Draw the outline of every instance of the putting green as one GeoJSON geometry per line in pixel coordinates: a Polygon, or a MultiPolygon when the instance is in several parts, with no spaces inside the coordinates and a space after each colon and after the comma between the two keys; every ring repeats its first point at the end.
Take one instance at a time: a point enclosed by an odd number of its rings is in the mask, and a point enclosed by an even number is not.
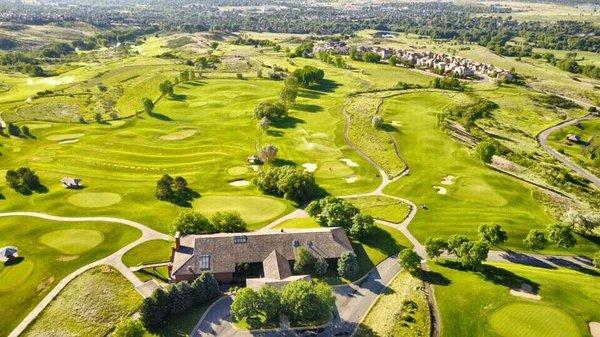
{"type": "Polygon", "coordinates": [[[493,312],[488,318],[488,323],[492,329],[499,335],[505,337],[535,337],[539,336],[550,337],[577,337],[581,335],[573,318],[563,311],[554,307],[542,304],[523,302],[512,302],[501,307],[493,312]]]}
{"type": "Polygon", "coordinates": [[[235,167],[228,168],[227,171],[228,174],[234,176],[236,176],[244,174],[248,171],[248,168],[243,166],[233,166],[235,167]]]}
{"type": "Polygon", "coordinates": [[[115,204],[121,201],[121,197],[118,193],[102,192],[85,192],[79,193],[73,195],[68,198],[69,203],[79,207],[88,208],[95,208],[104,207],[115,204]]]}
{"type": "Polygon", "coordinates": [[[21,284],[26,281],[29,276],[32,272],[34,268],[34,263],[30,260],[25,260],[21,262],[14,265],[8,266],[4,266],[2,270],[0,270],[0,292],[4,292],[9,291],[13,289],[21,284]]]}
{"type": "Polygon", "coordinates": [[[84,253],[94,248],[104,241],[104,235],[101,231],[86,229],[66,229],[64,230],[60,230],[49,232],[39,237],[38,241],[43,244],[60,252],[69,255],[75,255],[84,253]]]}
{"type": "Polygon", "coordinates": [[[345,178],[354,174],[355,173],[353,169],[349,167],[344,163],[337,160],[332,161],[327,161],[320,164],[315,173],[315,176],[319,178],[339,178],[343,177],[345,178]]]}
{"type": "Polygon", "coordinates": [[[286,211],[287,207],[284,202],[274,198],[259,196],[206,196],[199,199],[194,202],[194,208],[204,215],[209,216],[219,211],[231,211],[238,212],[248,224],[253,224],[269,220],[277,217],[281,215],[286,211]]]}
{"type": "Polygon", "coordinates": [[[75,133],[71,134],[58,134],[52,135],[47,137],[48,140],[53,141],[61,141],[75,139],[76,139],[81,137],[85,135],[82,133],[75,133]]]}

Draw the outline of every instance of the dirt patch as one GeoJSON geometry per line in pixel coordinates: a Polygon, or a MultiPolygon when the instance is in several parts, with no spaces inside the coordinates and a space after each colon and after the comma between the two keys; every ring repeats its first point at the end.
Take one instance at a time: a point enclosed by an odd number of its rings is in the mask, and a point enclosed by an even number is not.
{"type": "Polygon", "coordinates": [[[539,300],[541,299],[541,296],[535,293],[531,285],[527,283],[522,283],[520,288],[518,289],[510,289],[510,294],[514,296],[530,299],[539,300]]]}

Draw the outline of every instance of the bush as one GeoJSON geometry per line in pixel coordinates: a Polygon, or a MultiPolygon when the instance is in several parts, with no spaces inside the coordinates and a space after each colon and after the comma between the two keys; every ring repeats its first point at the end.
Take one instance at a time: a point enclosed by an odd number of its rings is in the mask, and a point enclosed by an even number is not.
{"type": "Polygon", "coordinates": [[[338,261],[338,269],[337,267],[338,275],[341,277],[349,279],[353,278],[357,275],[359,271],[359,267],[357,258],[354,252],[347,251],[343,253],[340,257],[338,261]]]}
{"type": "Polygon", "coordinates": [[[119,321],[116,325],[115,329],[111,335],[111,337],[143,337],[146,331],[141,321],[136,319],[128,318],[124,318],[119,321]]]}
{"type": "Polygon", "coordinates": [[[408,249],[404,249],[399,255],[399,261],[403,268],[409,272],[409,273],[413,274],[419,270],[421,265],[421,259],[417,253],[412,250],[408,249]]]}
{"type": "Polygon", "coordinates": [[[260,102],[254,110],[254,118],[259,120],[265,117],[272,121],[280,119],[287,116],[288,112],[286,107],[283,103],[279,102],[260,102]]]}
{"type": "Polygon", "coordinates": [[[314,269],[315,259],[309,252],[306,247],[302,246],[297,249],[295,253],[294,272],[298,274],[310,274],[314,269]]]}
{"type": "Polygon", "coordinates": [[[488,140],[477,143],[475,152],[478,158],[484,163],[491,163],[492,159],[496,152],[496,147],[493,141],[488,140]]]}
{"type": "Polygon", "coordinates": [[[239,213],[235,212],[217,212],[211,217],[210,221],[213,229],[218,232],[227,232],[232,233],[239,232],[243,232],[247,231],[247,226],[245,222],[241,217],[239,213]]]}
{"type": "Polygon", "coordinates": [[[307,206],[306,211],[314,218],[316,222],[323,226],[332,227],[342,227],[348,230],[353,226],[353,217],[361,212],[354,205],[343,199],[329,196],[312,202],[307,206]]]}
{"type": "Polygon", "coordinates": [[[316,275],[321,277],[325,275],[327,272],[329,268],[329,264],[328,263],[325,259],[321,257],[316,260],[314,266],[315,273],[316,275]]]}
{"type": "Polygon", "coordinates": [[[26,195],[37,189],[41,187],[40,181],[38,176],[32,170],[27,167],[22,167],[16,170],[8,170],[5,175],[6,181],[9,187],[19,193],[26,195]]]}
{"type": "Polygon", "coordinates": [[[205,217],[199,213],[192,211],[187,211],[185,212],[181,212],[176,219],[172,222],[170,232],[174,235],[177,231],[183,236],[193,234],[202,234],[211,233],[215,232],[215,229],[209,220],[205,217]]]}
{"type": "Polygon", "coordinates": [[[324,70],[311,66],[307,65],[302,68],[294,70],[292,77],[296,78],[299,84],[304,87],[308,87],[314,84],[316,84],[322,81],[324,77],[324,70]]]}
{"type": "Polygon", "coordinates": [[[595,267],[600,269],[600,251],[599,251],[595,253],[593,259],[593,264],[595,267]]]}
{"type": "Polygon", "coordinates": [[[380,129],[383,125],[384,122],[382,117],[379,115],[374,115],[372,119],[372,126],[377,129],[380,129]]]}
{"type": "Polygon", "coordinates": [[[371,234],[374,228],[374,220],[372,216],[358,213],[352,217],[352,225],[350,229],[350,235],[355,238],[361,240],[371,234]]]}
{"type": "Polygon", "coordinates": [[[311,282],[303,280],[288,283],[281,291],[281,306],[285,313],[292,323],[301,324],[312,324],[317,321],[332,310],[335,305],[335,298],[331,287],[323,283],[311,282]]]}

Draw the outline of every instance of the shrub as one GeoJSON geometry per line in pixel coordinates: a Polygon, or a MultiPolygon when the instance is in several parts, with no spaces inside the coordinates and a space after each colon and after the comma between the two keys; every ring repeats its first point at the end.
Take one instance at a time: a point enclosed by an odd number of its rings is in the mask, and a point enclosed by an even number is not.
{"type": "Polygon", "coordinates": [[[260,172],[253,180],[253,184],[257,186],[263,193],[280,196],[286,199],[292,200],[298,203],[304,203],[312,199],[320,192],[315,182],[314,176],[300,167],[284,166],[280,167],[271,167],[260,172]]]}
{"type": "Polygon", "coordinates": [[[363,239],[373,232],[374,226],[374,220],[372,216],[358,213],[352,217],[352,224],[350,228],[350,233],[354,238],[359,239],[363,239]]]}
{"type": "Polygon", "coordinates": [[[254,117],[259,120],[265,117],[272,121],[276,121],[277,120],[287,116],[288,112],[286,107],[283,103],[279,102],[268,102],[260,102],[254,110],[254,117]]]}
{"type": "Polygon", "coordinates": [[[303,280],[288,283],[281,291],[281,305],[286,315],[292,323],[307,324],[311,324],[323,317],[323,315],[330,312],[333,308],[335,304],[335,298],[331,287],[323,283],[311,282],[303,280]]]}
{"type": "Polygon", "coordinates": [[[347,251],[343,253],[340,257],[338,261],[338,266],[337,270],[340,277],[343,277],[349,279],[353,278],[357,275],[359,271],[359,267],[357,258],[354,252],[347,251]]]}
{"type": "Polygon", "coordinates": [[[310,253],[307,248],[302,246],[296,249],[295,256],[294,271],[298,274],[310,274],[314,270],[315,258],[310,253]]]}
{"type": "Polygon", "coordinates": [[[200,234],[213,233],[215,230],[210,221],[200,213],[192,211],[187,211],[185,212],[181,212],[178,216],[172,223],[170,232],[174,235],[177,231],[183,236],[193,234],[200,234]]]}
{"type": "Polygon", "coordinates": [[[361,212],[354,205],[343,199],[329,196],[322,199],[311,202],[306,209],[309,214],[314,218],[316,222],[323,226],[332,227],[342,227],[348,230],[353,226],[353,217],[361,212]]]}
{"type": "Polygon", "coordinates": [[[329,268],[329,264],[328,263],[325,259],[321,257],[316,260],[314,266],[315,274],[318,276],[324,276],[327,272],[329,268]]]}
{"type": "Polygon", "coordinates": [[[232,233],[239,232],[243,232],[247,231],[247,226],[245,222],[241,217],[239,213],[235,212],[217,212],[211,217],[210,221],[213,229],[218,232],[228,232],[232,233]]]}
{"type": "Polygon", "coordinates": [[[127,318],[122,319],[116,324],[115,329],[111,335],[111,337],[143,337],[146,331],[141,321],[136,319],[127,318]]]}
{"type": "Polygon", "coordinates": [[[399,255],[399,261],[403,268],[409,272],[409,273],[413,274],[419,270],[421,265],[421,259],[417,253],[412,250],[408,249],[404,249],[399,255]]]}

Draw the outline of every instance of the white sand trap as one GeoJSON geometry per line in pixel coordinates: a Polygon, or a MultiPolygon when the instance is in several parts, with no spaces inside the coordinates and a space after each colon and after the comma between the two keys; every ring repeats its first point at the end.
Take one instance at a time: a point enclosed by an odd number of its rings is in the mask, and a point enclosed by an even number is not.
{"type": "Polygon", "coordinates": [[[249,181],[245,180],[234,180],[229,182],[229,185],[237,187],[242,187],[249,186],[251,183],[249,181]]]}
{"type": "Polygon", "coordinates": [[[527,283],[522,283],[520,289],[510,289],[510,294],[514,296],[521,297],[529,299],[540,300],[541,296],[535,293],[531,285],[527,283]]]}
{"type": "Polygon", "coordinates": [[[306,172],[312,173],[316,171],[318,167],[316,163],[305,163],[301,165],[303,166],[306,172]]]}
{"type": "Polygon", "coordinates": [[[69,144],[76,143],[80,140],[78,139],[69,139],[67,140],[59,141],[59,144],[69,144]]]}
{"type": "Polygon", "coordinates": [[[589,327],[592,337],[600,337],[600,322],[589,322],[589,327]]]}
{"type": "Polygon", "coordinates": [[[350,159],[346,158],[341,158],[340,161],[344,162],[347,166],[352,167],[358,167],[359,165],[359,164],[350,159]]]}
{"type": "Polygon", "coordinates": [[[401,126],[403,125],[402,122],[398,121],[391,121],[391,124],[394,126],[401,126]]]}
{"type": "Polygon", "coordinates": [[[443,195],[447,194],[447,189],[443,187],[439,186],[433,186],[433,188],[437,190],[437,194],[439,194],[443,195]]]}
{"type": "Polygon", "coordinates": [[[251,167],[253,170],[253,171],[257,172],[259,171],[261,166],[259,165],[251,165],[251,167]]]}
{"type": "Polygon", "coordinates": [[[358,177],[354,175],[349,177],[348,177],[345,179],[347,183],[353,183],[357,181],[358,181],[358,177]]]}
{"type": "Polygon", "coordinates": [[[450,185],[454,184],[456,177],[452,176],[453,175],[449,175],[445,177],[444,178],[441,183],[442,184],[446,185],[450,185]]]}

